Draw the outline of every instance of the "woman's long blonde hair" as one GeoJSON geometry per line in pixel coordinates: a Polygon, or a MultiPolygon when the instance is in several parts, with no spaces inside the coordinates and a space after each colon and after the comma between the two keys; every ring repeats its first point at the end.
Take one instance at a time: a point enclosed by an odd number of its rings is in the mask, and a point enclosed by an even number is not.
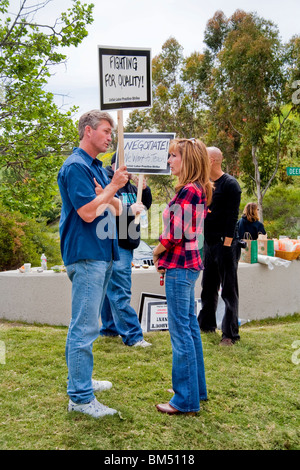
{"type": "Polygon", "coordinates": [[[245,207],[243,213],[246,217],[249,222],[254,222],[259,220],[258,209],[258,205],[255,203],[247,203],[245,207]]]}
{"type": "Polygon", "coordinates": [[[178,179],[178,183],[175,188],[176,192],[177,192],[188,183],[199,183],[202,187],[206,195],[208,206],[212,200],[213,184],[209,179],[210,173],[210,163],[206,147],[200,140],[192,139],[173,139],[170,144],[169,153],[179,152],[182,158],[181,170],[178,179]]]}

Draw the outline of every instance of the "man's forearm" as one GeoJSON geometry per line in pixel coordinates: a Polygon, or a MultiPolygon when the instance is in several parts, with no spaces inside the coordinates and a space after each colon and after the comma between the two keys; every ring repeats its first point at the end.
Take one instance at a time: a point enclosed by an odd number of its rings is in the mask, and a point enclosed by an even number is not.
{"type": "Polygon", "coordinates": [[[91,223],[94,219],[102,214],[110,204],[114,208],[115,212],[115,215],[120,215],[122,211],[122,205],[120,200],[114,197],[118,190],[118,186],[110,182],[103,190],[94,200],[83,206],[77,211],[78,215],[86,222],[91,223]]]}

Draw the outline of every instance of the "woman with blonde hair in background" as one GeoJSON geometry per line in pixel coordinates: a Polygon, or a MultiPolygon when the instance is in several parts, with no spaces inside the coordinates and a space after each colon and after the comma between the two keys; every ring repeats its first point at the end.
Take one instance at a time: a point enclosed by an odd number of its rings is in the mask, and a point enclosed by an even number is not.
{"type": "Polygon", "coordinates": [[[248,203],[245,207],[241,219],[238,221],[237,226],[240,239],[246,239],[248,238],[253,240],[257,240],[259,234],[266,234],[266,232],[263,223],[259,221],[258,208],[257,203],[248,203]]]}
{"type": "Polygon", "coordinates": [[[171,142],[169,151],[170,155],[169,162],[172,174],[178,177],[178,183],[175,189],[176,193],[163,213],[164,229],[159,239],[159,243],[153,252],[154,263],[157,269],[165,273],[166,280],[165,285],[168,313],[168,323],[173,355],[172,364],[172,383],[174,394],[169,403],[156,405],[159,411],[170,414],[199,412],[200,406],[200,400],[207,400],[207,394],[202,345],[199,326],[195,311],[195,299],[194,292],[195,284],[203,267],[198,246],[198,239],[203,230],[203,223],[207,213],[207,206],[211,200],[213,187],[209,177],[210,167],[209,160],[205,145],[201,141],[193,139],[176,139],[171,142]]]}

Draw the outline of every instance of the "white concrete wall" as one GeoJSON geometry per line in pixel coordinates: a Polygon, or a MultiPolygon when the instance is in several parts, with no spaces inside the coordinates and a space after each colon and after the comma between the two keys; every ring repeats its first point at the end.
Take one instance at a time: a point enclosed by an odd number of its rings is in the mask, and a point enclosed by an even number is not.
{"type": "MultiPolygon", "coordinates": [[[[26,274],[16,271],[0,272],[0,318],[15,321],[22,321],[30,323],[38,323],[54,325],[68,325],[71,317],[71,283],[65,273],[56,273],[49,271],[41,273],[33,272],[26,274]]],[[[240,318],[248,320],[260,319],[285,315],[300,312],[300,261],[292,261],[288,268],[281,266],[271,270],[266,266],[259,263],[251,265],[243,263],[239,264],[240,318]]],[[[140,268],[132,270],[132,305],[138,314],[141,292],[165,295],[164,287],[160,286],[160,276],[152,266],[147,269],[140,268]]],[[[201,275],[196,285],[196,297],[200,297],[201,289],[201,275]]]]}

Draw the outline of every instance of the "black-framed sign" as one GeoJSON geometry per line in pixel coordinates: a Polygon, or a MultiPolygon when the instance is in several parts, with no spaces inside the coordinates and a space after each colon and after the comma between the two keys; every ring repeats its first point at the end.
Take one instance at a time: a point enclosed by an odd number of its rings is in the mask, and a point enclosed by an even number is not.
{"type": "Polygon", "coordinates": [[[149,293],[142,292],[141,294],[139,308],[139,321],[141,325],[143,331],[146,332],[148,331],[148,307],[149,303],[156,302],[158,301],[164,303],[166,302],[166,296],[164,295],[149,293]]]}
{"type": "Polygon", "coordinates": [[[167,301],[152,301],[148,303],[147,327],[147,331],[151,331],[168,330],[168,316],[167,301]]]}
{"type": "MultiPolygon", "coordinates": [[[[166,296],[158,294],[141,292],[139,308],[139,321],[141,325],[143,332],[155,331],[164,330],[168,330],[168,314],[166,296]]],[[[195,313],[198,318],[201,308],[201,299],[196,297],[195,302],[195,313]]]]}
{"type": "Polygon", "coordinates": [[[116,48],[105,46],[98,46],[100,87],[100,110],[115,110],[129,108],[152,107],[152,76],[151,49],[132,49],[120,47],[116,48]]]}
{"type": "Polygon", "coordinates": [[[145,174],[153,174],[170,175],[170,168],[168,163],[169,153],[169,148],[170,140],[175,139],[175,133],[124,133],[124,164],[126,165],[128,173],[145,174]]]}

